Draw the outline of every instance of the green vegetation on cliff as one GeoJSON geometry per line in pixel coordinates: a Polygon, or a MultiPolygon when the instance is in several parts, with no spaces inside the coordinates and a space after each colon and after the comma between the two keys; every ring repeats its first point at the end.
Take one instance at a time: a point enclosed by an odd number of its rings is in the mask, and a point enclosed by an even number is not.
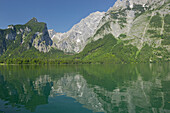
{"type": "Polygon", "coordinates": [[[56,57],[60,56],[61,53],[64,54],[63,52],[56,50],[50,50],[56,55],[47,54],[38,51],[35,47],[36,46],[39,46],[44,42],[47,46],[51,44],[49,43],[52,42],[48,35],[47,26],[46,28],[46,23],[40,22],[37,21],[36,18],[34,18],[24,25],[10,25],[8,29],[0,30],[0,58],[1,62],[18,64],[24,63],[28,63],[28,61],[31,61],[32,64],[32,60],[29,59],[43,59],[48,56],[48,58],[56,57]],[[36,41],[36,45],[35,46],[35,41],[36,41]],[[36,38],[37,40],[35,40],[36,38]],[[54,51],[56,52],[53,52],[54,51]]]}
{"type": "MultiPolygon", "coordinates": [[[[125,41],[115,39],[113,35],[111,34],[105,35],[103,39],[100,39],[94,42],[89,43],[82,52],[76,55],[75,54],[75,58],[80,60],[83,61],[88,61],[92,63],[129,63],[148,62],[159,62],[165,60],[167,60],[169,54],[167,50],[165,49],[160,50],[159,48],[153,48],[147,45],[146,45],[140,50],[138,50],[135,46],[131,45],[127,45],[123,42],[125,41]]],[[[124,34],[123,36],[125,36],[124,34]]]]}
{"type": "Polygon", "coordinates": [[[138,50],[135,46],[131,45],[127,45],[120,39],[116,39],[112,34],[108,34],[103,37],[103,39],[100,39],[96,41],[92,41],[91,43],[87,44],[83,51],[78,54],[72,55],[67,54],[61,51],[53,49],[48,53],[46,53],[40,52],[33,47],[30,49],[26,51],[20,53],[19,49],[12,52],[11,51],[12,56],[5,56],[6,54],[1,56],[0,63],[15,64],[75,64],[94,63],[98,63],[102,64],[105,63],[109,64],[116,63],[129,63],[150,62],[154,62],[167,61],[169,57],[169,53],[166,49],[158,48],[153,48],[148,45],[146,45],[140,50],[138,50]]]}
{"type": "Polygon", "coordinates": [[[162,41],[162,45],[170,45],[170,20],[169,22],[170,18],[170,14],[167,14],[164,18],[165,25],[164,26],[164,40],[162,41]]]}
{"type": "MultiPolygon", "coordinates": [[[[143,21],[148,21],[148,25],[145,25],[146,29],[146,33],[143,38],[139,37],[134,37],[127,34],[129,33],[119,32],[123,34],[121,34],[117,37],[115,37],[111,34],[106,34],[113,31],[112,25],[117,22],[122,29],[128,22],[125,11],[130,10],[135,10],[135,20],[139,15],[149,14],[146,12],[145,14],[145,7],[141,5],[136,5],[136,3],[132,9],[124,9],[116,11],[110,11],[109,14],[111,18],[109,21],[107,21],[97,30],[95,36],[88,39],[91,39],[89,43],[87,44],[82,52],[76,54],[66,53],[62,51],[55,49],[51,47],[53,41],[49,37],[48,31],[47,30],[46,23],[38,22],[36,18],[32,19],[24,25],[10,25],[11,28],[3,30],[0,29],[0,63],[7,64],[87,64],[85,63],[92,64],[90,63],[97,64],[101,64],[124,63],[159,62],[170,61],[170,54],[168,50],[170,43],[170,15],[166,14],[162,15],[160,12],[156,12],[154,16],[149,15],[145,17],[149,19],[142,20],[139,26],[141,25],[143,21]],[[45,52],[40,52],[43,48],[42,44],[46,45],[46,49],[50,50],[45,52]],[[103,36],[103,38],[96,41],[93,41],[97,35],[103,36]],[[132,42],[132,38],[136,38],[138,40],[136,42],[132,42]],[[149,38],[145,40],[143,39],[145,36],[149,38]],[[141,44],[141,48],[135,44],[141,44]],[[51,40],[47,40],[48,37],[51,40]]],[[[138,26],[135,26],[136,32],[139,30],[138,26]]]]}
{"type": "Polygon", "coordinates": [[[158,13],[157,15],[153,16],[150,22],[151,26],[154,27],[158,28],[162,27],[162,19],[158,13]]]}

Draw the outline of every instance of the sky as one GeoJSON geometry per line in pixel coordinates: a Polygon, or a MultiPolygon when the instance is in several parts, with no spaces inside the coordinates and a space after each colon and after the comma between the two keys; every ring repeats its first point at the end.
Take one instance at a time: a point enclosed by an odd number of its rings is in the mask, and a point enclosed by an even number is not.
{"type": "Polygon", "coordinates": [[[0,0],[0,29],[6,29],[8,25],[13,24],[13,25],[20,24],[24,24],[30,20],[31,18],[35,17],[37,18],[39,22],[43,22],[47,23],[48,30],[49,29],[53,29],[57,32],[65,32],[69,30],[73,25],[78,23],[82,19],[86,17],[91,13],[94,12],[99,11],[103,12],[104,11],[106,12],[109,8],[113,6],[115,2],[115,0],[0,0]]]}

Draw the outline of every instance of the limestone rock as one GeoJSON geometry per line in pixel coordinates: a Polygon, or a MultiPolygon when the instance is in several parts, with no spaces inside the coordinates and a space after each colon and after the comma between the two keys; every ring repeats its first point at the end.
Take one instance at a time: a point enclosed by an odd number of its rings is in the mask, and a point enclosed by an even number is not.
{"type": "MultiPolygon", "coordinates": [[[[105,14],[105,12],[96,12],[89,15],[89,16],[84,19],[81,20],[80,23],[77,24],[72,27],[68,32],[64,33],[55,33],[55,35],[50,35],[50,36],[53,41],[53,47],[57,48],[66,52],[79,52],[83,50],[85,46],[88,42],[88,38],[92,36],[94,33],[100,21],[103,17],[105,14]]],[[[49,30],[49,34],[52,34],[52,30],[49,30]]]]}
{"type": "MultiPolygon", "coordinates": [[[[153,30],[159,34],[160,36],[165,34],[165,32],[163,28],[164,24],[164,20],[165,16],[169,14],[170,4],[168,0],[117,0],[117,1],[114,6],[109,9],[106,13],[106,14],[100,22],[95,34],[93,38],[94,41],[104,37],[104,35],[106,35],[110,33],[114,35],[117,39],[120,39],[119,35],[124,34],[128,37],[121,39],[129,43],[126,44],[131,44],[137,47],[139,50],[146,44],[150,45],[150,46],[155,48],[162,47],[161,43],[162,39],[158,37],[159,38],[152,36],[148,32],[149,30],[153,30]],[[160,28],[158,28],[151,26],[151,22],[152,18],[157,15],[161,18],[162,18],[162,23],[159,23],[163,26],[160,28]]],[[[166,46],[168,50],[169,46],[168,47],[166,46]]]]}

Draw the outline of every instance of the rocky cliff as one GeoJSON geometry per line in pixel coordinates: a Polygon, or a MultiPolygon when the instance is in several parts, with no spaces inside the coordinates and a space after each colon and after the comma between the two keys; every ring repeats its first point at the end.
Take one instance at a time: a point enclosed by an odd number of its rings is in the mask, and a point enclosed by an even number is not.
{"type": "MultiPolygon", "coordinates": [[[[87,18],[81,20],[80,23],[76,24],[71,30],[65,33],[56,33],[52,30],[49,30],[49,34],[51,34],[50,36],[54,43],[53,42],[53,47],[64,51],[65,52],[73,52],[78,53],[82,51],[86,45],[92,41],[95,41],[99,39],[104,37],[106,35],[111,34],[117,39],[123,41],[128,45],[132,45],[136,47],[140,50],[147,44],[148,45],[153,48],[162,48],[168,50],[169,53],[170,51],[170,45],[169,36],[170,32],[169,29],[170,25],[169,21],[170,17],[169,13],[170,5],[169,7],[170,1],[168,0],[117,0],[114,5],[113,7],[112,7],[105,13],[98,12],[90,14],[87,18]]],[[[160,53],[158,50],[156,53],[160,53]]],[[[161,54],[160,56],[157,57],[161,57],[161,54]]]]}
{"type": "Polygon", "coordinates": [[[165,47],[170,53],[170,48],[169,43],[170,45],[169,36],[169,32],[170,34],[169,27],[170,25],[168,21],[166,21],[170,19],[169,11],[170,13],[170,2],[166,0],[141,0],[117,0],[117,1],[114,6],[109,9],[104,17],[100,23],[96,32],[93,39],[98,40],[99,38],[103,38],[104,36],[105,35],[110,33],[118,39],[120,39],[127,42],[127,44],[131,44],[135,46],[139,49],[140,49],[146,44],[150,45],[152,47],[156,48],[161,47],[165,47]],[[167,42],[168,40],[168,43],[164,43],[167,42]]]}
{"type": "Polygon", "coordinates": [[[110,63],[113,62],[117,63],[124,62],[128,63],[131,62],[149,62],[166,61],[170,61],[170,21],[169,23],[170,17],[170,1],[162,0],[147,1],[129,0],[121,0],[123,1],[118,0],[113,7],[110,8],[100,22],[97,29],[94,34],[89,40],[89,42],[84,49],[76,58],[85,60],[89,60],[93,61],[93,60],[106,62],[110,63]]]}
{"type": "Polygon", "coordinates": [[[48,57],[48,59],[57,59],[61,58],[62,62],[64,57],[69,61],[76,60],[85,62],[104,63],[116,63],[149,62],[153,62],[170,61],[170,6],[170,1],[168,0],[117,0],[113,7],[112,7],[106,12],[97,12],[90,14],[87,18],[83,19],[77,24],[72,27],[68,32],[64,33],[57,33],[53,30],[47,30],[47,27],[45,23],[39,22],[34,18],[24,25],[9,25],[8,29],[0,30],[0,55],[5,54],[2,58],[7,58],[11,56],[22,57],[22,58],[27,57],[41,58],[48,57]],[[44,53],[49,52],[48,54],[41,54],[40,52],[44,53]],[[71,55],[66,53],[75,53],[71,55]],[[22,55],[20,53],[24,53],[22,55]]]}
{"type": "Polygon", "coordinates": [[[88,42],[88,38],[95,34],[94,33],[100,21],[103,17],[105,13],[103,12],[96,12],[89,15],[89,16],[84,19],[83,19],[77,24],[72,27],[68,32],[64,33],[54,33],[53,30],[49,30],[49,34],[53,34],[50,36],[54,43],[53,42],[53,47],[64,51],[65,52],[75,52],[77,53],[83,50],[85,46],[88,42]]]}
{"type": "Polygon", "coordinates": [[[22,52],[28,50],[32,47],[34,47],[41,52],[49,52],[52,44],[52,42],[51,37],[50,39],[48,32],[46,23],[38,22],[36,18],[34,18],[29,21],[29,22],[24,25],[9,25],[7,29],[0,30],[0,47],[1,45],[0,51],[0,55],[1,55],[6,52],[7,53],[9,53],[9,55],[17,49],[17,51],[22,52]]]}

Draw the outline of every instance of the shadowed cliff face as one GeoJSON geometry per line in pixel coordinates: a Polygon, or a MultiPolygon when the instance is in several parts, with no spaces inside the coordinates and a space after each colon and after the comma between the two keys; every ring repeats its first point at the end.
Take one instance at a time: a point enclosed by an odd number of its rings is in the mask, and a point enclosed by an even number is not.
{"type": "Polygon", "coordinates": [[[1,56],[4,52],[5,53],[8,55],[13,53],[14,51],[22,53],[23,52],[28,50],[33,47],[40,51],[41,52],[49,52],[52,44],[52,42],[51,37],[50,39],[48,32],[46,23],[38,22],[36,18],[34,18],[32,19],[24,25],[10,25],[9,24],[8,29],[1,30],[0,28],[0,46],[1,46],[0,50],[0,54],[1,56]]]}
{"type": "MultiPolygon", "coordinates": [[[[62,95],[75,99],[75,101],[83,105],[84,108],[91,110],[95,112],[130,112],[128,113],[137,112],[170,112],[169,101],[169,83],[170,79],[169,64],[145,64],[141,65],[105,65],[64,66],[4,66],[0,66],[0,84],[1,88],[0,99],[9,104],[5,105],[11,105],[14,107],[21,106],[17,109],[25,109],[34,112],[41,109],[40,105],[46,107],[50,105],[53,106],[61,104],[53,101],[53,99],[60,98],[64,97],[62,95]]],[[[55,108],[56,110],[59,108],[55,108]]]]}

